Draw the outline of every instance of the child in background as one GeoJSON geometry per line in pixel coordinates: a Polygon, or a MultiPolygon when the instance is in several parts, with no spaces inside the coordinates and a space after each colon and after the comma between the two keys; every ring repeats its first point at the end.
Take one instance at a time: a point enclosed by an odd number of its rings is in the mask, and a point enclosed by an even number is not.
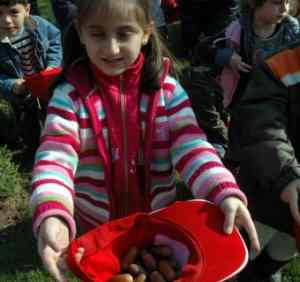
{"type": "MultiPolygon", "coordinates": [[[[270,281],[282,281],[277,276],[277,280],[267,280],[279,269],[298,254],[294,238],[295,234],[294,226],[300,224],[299,204],[300,182],[300,138],[299,131],[300,113],[299,109],[300,103],[300,76],[300,40],[286,48],[268,58],[260,67],[255,70],[242,97],[234,112],[235,130],[238,134],[240,145],[240,169],[239,176],[241,186],[248,197],[250,210],[257,221],[256,225],[263,251],[256,259],[250,262],[241,276],[239,281],[243,282],[270,281]]],[[[299,248],[300,236],[297,240],[299,248]]]]}
{"type": "MultiPolygon", "coordinates": [[[[10,143],[18,138],[18,132],[24,129],[24,123],[21,127],[20,120],[22,118],[24,107],[31,107],[36,101],[32,100],[29,92],[25,84],[26,76],[31,75],[45,69],[60,66],[62,59],[62,52],[60,32],[54,25],[38,16],[30,16],[30,5],[27,0],[0,0],[0,102],[3,101],[12,107],[14,116],[10,116],[11,120],[16,120],[15,126],[7,128],[5,126],[11,126],[10,123],[2,123],[0,132],[10,132],[10,136],[3,136],[8,139],[1,142],[10,143]]],[[[35,132],[39,126],[35,120],[32,120],[33,124],[26,124],[30,129],[30,135],[39,139],[39,132],[35,132]]],[[[34,141],[38,144],[38,139],[34,141]]]]}
{"type": "MultiPolygon", "coordinates": [[[[225,160],[226,165],[238,173],[240,158],[244,157],[240,150],[240,135],[236,127],[236,123],[245,122],[250,118],[246,115],[238,115],[234,113],[236,108],[239,104],[240,100],[243,96],[253,69],[268,55],[284,45],[296,40],[299,35],[299,24],[296,19],[288,15],[290,2],[286,0],[241,0],[241,18],[233,23],[225,31],[226,47],[218,49],[216,55],[216,62],[220,67],[224,67],[221,74],[220,79],[224,94],[224,106],[229,112],[231,116],[229,128],[229,144],[225,160]]],[[[257,259],[255,263],[259,266],[257,272],[264,269],[267,279],[271,279],[269,276],[275,273],[273,268],[279,269],[278,263],[273,261],[271,255],[279,245],[270,243],[265,250],[257,259]]],[[[246,270],[242,276],[241,281],[248,281],[247,277],[251,272],[253,277],[254,270],[246,270]]],[[[262,241],[267,235],[263,232],[259,234],[262,241]]],[[[254,279],[249,281],[259,281],[254,279]]],[[[268,84],[262,87],[268,87],[268,84]]],[[[254,132],[255,136],[258,133],[254,132]]]]}
{"type": "Polygon", "coordinates": [[[169,205],[176,200],[176,169],[196,198],[206,198],[219,205],[225,215],[224,232],[230,233],[236,222],[246,229],[252,241],[252,246],[258,251],[259,246],[252,220],[245,205],[246,201],[243,194],[239,189],[232,174],[225,168],[214,149],[206,140],[204,132],[198,127],[186,93],[175,79],[171,76],[172,70],[167,52],[159,38],[152,18],[149,0],[83,0],[78,2],[77,13],[72,26],[65,32],[64,73],[60,83],[56,87],[49,104],[48,112],[40,146],[37,152],[33,173],[33,191],[31,197],[31,204],[34,232],[37,237],[39,253],[47,269],[57,281],[64,281],[63,254],[70,242],[76,235],[75,215],[83,233],[107,221],[123,217],[139,211],[149,212],[169,205]]]}
{"type": "MultiPolygon", "coordinates": [[[[233,22],[226,28],[225,35],[225,46],[220,47],[221,37],[218,43],[219,47],[216,52],[215,59],[216,65],[222,69],[219,80],[223,90],[223,100],[224,106],[231,114],[243,93],[247,84],[252,69],[269,54],[285,44],[293,41],[298,37],[300,29],[298,21],[294,18],[288,15],[289,7],[289,0],[240,0],[241,10],[241,18],[233,22]]],[[[233,122],[231,119],[229,130],[229,146],[226,159],[229,166],[234,167],[238,166],[238,141],[234,132],[233,122]]]]}
{"type": "Polygon", "coordinates": [[[240,0],[241,10],[241,18],[231,23],[225,30],[225,46],[217,49],[215,60],[216,65],[223,68],[220,79],[224,92],[224,106],[231,108],[242,94],[247,83],[251,69],[258,63],[263,60],[266,56],[285,44],[294,41],[298,35],[300,30],[298,21],[288,14],[289,10],[289,0],[240,0]]]}

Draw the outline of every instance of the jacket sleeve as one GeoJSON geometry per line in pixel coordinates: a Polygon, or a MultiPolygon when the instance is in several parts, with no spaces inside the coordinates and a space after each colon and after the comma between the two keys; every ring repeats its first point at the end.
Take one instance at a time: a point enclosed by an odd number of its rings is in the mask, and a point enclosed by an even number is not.
{"type": "Polygon", "coordinates": [[[171,153],[173,165],[176,169],[193,194],[195,198],[205,198],[219,204],[225,197],[232,196],[237,196],[247,204],[245,196],[238,187],[232,174],[224,167],[213,146],[206,141],[206,134],[199,128],[189,101],[187,94],[177,81],[168,77],[164,87],[167,94],[167,106],[166,104],[169,125],[171,138],[171,153]]]}
{"type": "Polygon", "coordinates": [[[234,52],[234,48],[226,47],[222,48],[217,48],[215,59],[215,63],[218,67],[222,67],[229,66],[231,58],[234,52]]]}
{"type": "Polygon", "coordinates": [[[30,201],[30,206],[33,213],[33,227],[35,235],[39,226],[44,219],[50,216],[57,216],[64,219],[69,226],[71,233],[71,238],[74,238],[76,232],[75,223],[73,216],[74,210],[74,204],[73,200],[74,192],[74,183],[73,183],[75,171],[78,163],[79,141],[78,124],[73,101],[68,94],[73,88],[67,84],[62,84],[56,89],[48,107],[48,111],[44,129],[41,138],[41,142],[36,154],[32,181],[32,193],[30,201]]]}
{"type": "Polygon", "coordinates": [[[62,64],[62,53],[63,55],[62,46],[62,42],[61,33],[59,29],[54,25],[48,21],[39,17],[35,16],[35,18],[39,18],[39,23],[44,27],[40,30],[46,34],[42,34],[42,37],[47,37],[47,39],[48,43],[45,51],[46,53],[46,67],[52,67],[61,66],[62,64]]]}
{"type": "Polygon", "coordinates": [[[0,97],[7,100],[11,100],[12,98],[12,90],[13,86],[17,79],[4,74],[0,74],[0,97]]]}
{"type": "Polygon", "coordinates": [[[290,182],[295,179],[300,177],[300,167],[295,156],[294,150],[288,135],[288,103],[289,91],[287,87],[272,75],[269,69],[265,65],[255,70],[246,90],[241,99],[240,103],[234,111],[232,117],[232,125],[236,133],[241,146],[240,156],[241,166],[241,170],[247,171],[247,175],[251,175],[251,182],[256,183],[259,187],[279,193],[290,182]]]}

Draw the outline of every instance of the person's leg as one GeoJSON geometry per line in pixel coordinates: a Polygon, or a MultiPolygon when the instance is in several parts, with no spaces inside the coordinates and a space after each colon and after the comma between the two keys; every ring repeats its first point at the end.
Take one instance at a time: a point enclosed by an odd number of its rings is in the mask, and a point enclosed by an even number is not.
{"type": "Polygon", "coordinates": [[[239,274],[238,279],[239,282],[281,282],[281,276],[280,272],[281,268],[291,261],[297,254],[295,240],[290,236],[288,234],[279,232],[275,229],[256,221],[255,223],[262,249],[261,253],[257,254],[251,251],[250,252],[250,259],[247,265],[243,271],[239,274]]]}
{"type": "Polygon", "coordinates": [[[67,0],[51,0],[51,3],[54,15],[59,26],[63,31],[68,25],[71,21],[76,11],[76,7],[73,1],[67,0]]]}

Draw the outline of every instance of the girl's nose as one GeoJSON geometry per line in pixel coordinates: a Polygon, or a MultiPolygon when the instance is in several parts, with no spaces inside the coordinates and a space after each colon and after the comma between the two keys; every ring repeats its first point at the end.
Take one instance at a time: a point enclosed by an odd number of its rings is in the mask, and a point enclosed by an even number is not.
{"type": "Polygon", "coordinates": [[[12,19],[10,15],[5,15],[2,17],[3,21],[3,22],[7,23],[11,23],[12,21],[12,19]]]}
{"type": "Polygon", "coordinates": [[[115,38],[111,38],[107,40],[106,45],[106,51],[109,55],[113,55],[118,54],[120,49],[119,47],[119,43],[115,38]]]}

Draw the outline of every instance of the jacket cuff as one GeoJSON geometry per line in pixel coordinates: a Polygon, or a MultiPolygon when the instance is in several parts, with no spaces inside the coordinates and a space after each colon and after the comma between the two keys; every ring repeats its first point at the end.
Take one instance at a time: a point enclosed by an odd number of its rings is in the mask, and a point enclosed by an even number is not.
{"type": "Polygon", "coordinates": [[[225,48],[218,51],[217,52],[215,58],[215,64],[220,67],[228,66],[230,62],[232,56],[234,52],[234,49],[230,48],[225,48]]]}
{"type": "Polygon", "coordinates": [[[35,211],[33,215],[33,232],[35,236],[36,237],[37,237],[38,231],[41,223],[47,218],[51,216],[53,216],[61,218],[65,221],[69,228],[70,236],[70,240],[74,239],[76,235],[76,225],[75,221],[73,217],[70,213],[63,205],[58,202],[47,202],[49,203],[44,203],[38,206],[35,211]]]}
{"type": "Polygon", "coordinates": [[[15,98],[12,95],[12,90],[13,86],[15,83],[17,79],[4,79],[4,83],[3,81],[0,93],[1,91],[1,96],[5,99],[9,101],[13,100],[15,98]]]}
{"type": "Polygon", "coordinates": [[[226,184],[222,184],[215,188],[209,195],[208,199],[213,202],[217,205],[219,205],[225,198],[230,197],[236,197],[238,198],[247,206],[248,203],[247,198],[243,192],[241,191],[237,185],[238,184],[230,183],[224,183],[226,184]]]}

